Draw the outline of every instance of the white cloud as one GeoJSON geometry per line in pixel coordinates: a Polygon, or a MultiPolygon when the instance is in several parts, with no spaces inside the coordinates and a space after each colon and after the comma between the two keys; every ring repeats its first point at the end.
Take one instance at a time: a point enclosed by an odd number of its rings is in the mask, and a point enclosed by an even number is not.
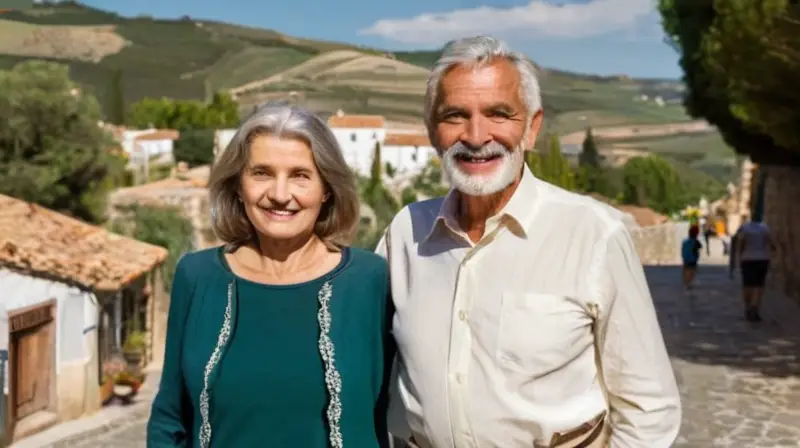
{"type": "Polygon", "coordinates": [[[440,44],[456,38],[481,34],[500,36],[518,35],[565,38],[582,38],[632,29],[644,19],[655,14],[654,0],[590,0],[586,3],[557,5],[551,1],[533,0],[528,5],[502,9],[486,6],[469,9],[460,9],[444,13],[424,13],[409,19],[382,19],[360,31],[361,35],[377,36],[408,44],[440,44]]]}

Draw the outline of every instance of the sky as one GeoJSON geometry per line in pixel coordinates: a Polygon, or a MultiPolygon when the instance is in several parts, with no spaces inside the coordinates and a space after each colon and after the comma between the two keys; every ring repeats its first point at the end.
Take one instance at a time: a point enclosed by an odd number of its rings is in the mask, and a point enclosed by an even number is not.
{"type": "Polygon", "coordinates": [[[488,34],[505,40],[512,48],[528,55],[540,66],[601,75],[627,74],[634,77],[681,78],[677,53],[665,43],[655,0],[401,0],[386,2],[375,0],[341,0],[326,2],[319,0],[131,0],[83,0],[85,4],[131,16],[144,14],[159,18],[177,18],[183,15],[275,30],[292,36],[344,42],[391,50],[435,49],[452,39],[479,34],[488,34]]]}

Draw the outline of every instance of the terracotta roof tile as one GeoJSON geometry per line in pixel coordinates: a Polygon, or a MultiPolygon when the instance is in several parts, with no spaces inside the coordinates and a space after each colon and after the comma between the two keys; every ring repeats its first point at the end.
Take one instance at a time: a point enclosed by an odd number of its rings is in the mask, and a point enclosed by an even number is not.
{"type": "Polygon", "coordinates": [[[180,135],[179,131],[170,129],[161,129],[145,134],[141,134],[134,138],[135,141],[147,141],[170,140],[177,140],[180,135]]]}
{"type": "Polygon", "coordinates": [[[647,227],[662,224],[670,219],[666,216],[662,215],[651,209],[644,207],[629,205],[624,205],[614,204],[610,199],[596,193],[590,193],[589,196],[601,202],[603,202],[619,210],[632,216],[639,226],[643,227],[647,227]]]}
{"type": "Polygon", "coordinates": [[[168,253],[166,249],[118,235],[100,227],[91,225],[36,205],[0,194],[0,266],[27,273],[44,276],[98,291],[115,291],[138,278],[166,259],[168,253]]]}
{"type": "Polygon", "coordinates": [[[384,116],[374,115],[344,115],[332,115],[328,120],[328,125],[333,128],[384,128],[386,123],[384,116]]]}
{"type": "Polygon", "coordinates": [[[423,134],[409,133],[387,133],[384,142],[384,146],[410,146],[421,147],[426,146],[430,147],[432,146],[427,135],[423,134]]]}

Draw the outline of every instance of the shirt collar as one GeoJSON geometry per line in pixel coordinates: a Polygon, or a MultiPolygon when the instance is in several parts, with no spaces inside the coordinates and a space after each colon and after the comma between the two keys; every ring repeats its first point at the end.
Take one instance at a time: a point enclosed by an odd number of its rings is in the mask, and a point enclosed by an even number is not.
{"type": "MultiPolygon", "coordinates": [[[[539,192],[537,180],[525,164],[522,170],[522,178],[515,191],[509,201],[499,213],[491,217],[487,221],[500,220],[507,220],[514,224],[512,230],[516,233],[517,231],[526,238],[535,213],[537,196],[539,192]]],[[[432,227],[424,241],[431,239],[440,226],[444,226],[454,233],[461,233],[458,221],[459,198],[460,194],[455,188],[451,188],[445,197],[432,227]]]]}

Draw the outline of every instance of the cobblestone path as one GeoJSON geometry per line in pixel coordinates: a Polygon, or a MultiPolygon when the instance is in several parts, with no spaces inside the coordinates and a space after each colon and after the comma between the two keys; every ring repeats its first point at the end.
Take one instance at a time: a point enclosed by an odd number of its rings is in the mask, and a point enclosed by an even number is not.
{"type": "Polygon", "coordinates": [[[699,267],[694,297],[686,296],[680,289],[680,267],[648,267],[648,278],[682,395],[684,411],[682,431],[675,447],[703,448],[708,447],[779,448],[800,447],[800,324],[800,308],[770,293],[765,298],[762,323],[754,324],[745,321],[739,294],[738,279],[729,280],[727,266],[706,266],[699,267]]]}

